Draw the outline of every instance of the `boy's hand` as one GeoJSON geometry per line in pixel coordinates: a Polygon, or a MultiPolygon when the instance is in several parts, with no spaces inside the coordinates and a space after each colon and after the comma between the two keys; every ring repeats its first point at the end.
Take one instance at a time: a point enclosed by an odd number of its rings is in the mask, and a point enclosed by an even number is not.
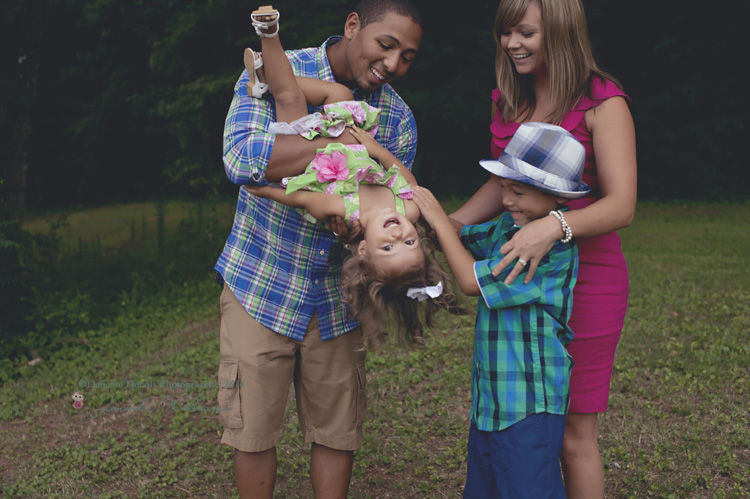
{"type": "Polygon", "coordinates": [[[437,225],[446,222],[450,225],[450,222],[447,215],[440,204],[431,191],[421,186],[414,187],[413,201],[417,204],[423,217],[432,228],[437,230],[437,225]]]}

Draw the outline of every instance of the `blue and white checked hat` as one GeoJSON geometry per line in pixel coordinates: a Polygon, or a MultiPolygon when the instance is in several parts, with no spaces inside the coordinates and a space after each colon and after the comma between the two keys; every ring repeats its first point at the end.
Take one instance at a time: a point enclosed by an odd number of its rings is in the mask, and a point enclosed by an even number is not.
{"type": "Polygon", "coordinates": [[[528,184],[554,195],[572,199],[579,198],[590,192],[591,188],[581,180],[585,159],[585,148],[572,134],[559,126],[538,122],[529,122],[521,125],[497,160],[481,160],[480,164],[488,171],[501,177],[528,184]]]}

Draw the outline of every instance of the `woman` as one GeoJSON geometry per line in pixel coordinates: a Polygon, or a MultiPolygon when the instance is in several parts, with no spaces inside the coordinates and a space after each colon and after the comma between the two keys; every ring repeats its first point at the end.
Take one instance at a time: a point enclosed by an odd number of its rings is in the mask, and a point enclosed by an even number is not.
{"type": "MultiPolygon", "coordinates": [[[[497,158],[522,122],[541,121],[558,124],[572,133],[587,148],[583,181],[592,187],[592,192],[584,198],[570,202],[564,221],[551,215],[525,225],[502,250],[505,256],[495,272],[511,264],[515,266],[505,282],[510,282],[526,268],[525,280],[529,281],[542,257],[548,252],[555,240],[566,237],[566,223],[579,245],[580,259],[578,282],[574,290],[574,305],[570,325],[576,335],[568,348],[575,361],[571,383],[571,399],[561,460],[568,497],[604,497],[604,473],[598,446],[598,414],[606,410],[613,361],[627,306],[628,286],[627,269],[616,230],[628,226],[633,219],[636,201],[636,161],[634,124],[628,107],[629,101],[616,79],[599,69],[594,60],[586,28],[585,15],[580,0],[500,0],[495,23],[497,89],[493,91],[492,156],[497,158]]],[[[499,178],[494,176],[451,217],[464,224],[482,223],[502,212],[499,178]]]]}

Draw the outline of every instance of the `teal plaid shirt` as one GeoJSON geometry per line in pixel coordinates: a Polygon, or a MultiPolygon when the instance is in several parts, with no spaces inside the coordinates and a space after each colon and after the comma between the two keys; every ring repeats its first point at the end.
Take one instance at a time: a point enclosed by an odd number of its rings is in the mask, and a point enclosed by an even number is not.
{"type": "MultiPolygon", "coordinates": [[[[215,267],[218,283],[226,283],[251,316],[271,330],[298,340],[303,338],[313,313],[317,311],[322,340],[326,340],[340,335],[356,327],[357,323],[348,319],[346,311],[340,302],[339,281],[342,248],[329,231],[307,222],[295,210],[266,199],[254,197],[240,188],[233,227],[215,267]]],[[[243,72],[235,86],[235,94],[226,119],[224,137],[224,163],[227,176],[236,185],[266,184],[265,174],[276,135],[266,133],[269,124],[275,120],[275,107],[272,98],[256,99],[248,96],[245,85],[248,81],[247,72],[243,72]]],[[[416,152],[417,134],[413,113],[390,85],[385,85],[375,92],[365,95],[355,90],[355,97],[381,110],[379,131],[375,138],[411,169],[416,152]]],[[[332,36],[320,47],[286,52],[296,74],[328,81],[335,81],[324,48],[341,38],[332,36]]],[[[311,107],[310,112],[321,110],[311,107]]]]}
{"type": "Polygon", "coordinates": [[[564,243],[558,241],[540,263],[532,280],[527,284],[523,283],[523,273],[507,286],[503,282],[512,268],[507,267],[499,277],[493,277],[491,271],[501,258],[500,247],[510,239],[515,231],[510,213],[505,213],[499,221],[464,227],[461,234],[462,242],[476,260],[474,270],[483,298],[478,301],[471,388],[472,394],[471,421],[482,431],[500,431],[532,414],[545,413],[565,415],[569,404],[569,379],[574,362],[565,347],[574,337],[567,324],[572,307],[572,291],[576,280],[578,264],[578,251],[574,242],[564,243]]]}

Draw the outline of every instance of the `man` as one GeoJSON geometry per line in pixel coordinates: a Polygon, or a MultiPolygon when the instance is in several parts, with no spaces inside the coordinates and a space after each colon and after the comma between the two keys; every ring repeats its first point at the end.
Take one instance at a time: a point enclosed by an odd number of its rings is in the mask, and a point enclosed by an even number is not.
{"type": "MultiPolygon", "coordinates": [[[[235,448],[234,470],[241,497],[271,497],[276,475],[276,450],[290,383],[294,382],[300,423],[306,442],[311,442],[311,481],[316,498],[347,496],[355,449],[361,445],[366,401],[365,355],[360,329],[348,317],[340,302],[338,284],[341,261],[330,252],[338,244],[333,234],[303,220],[295,210],[249,194],[240,188],[233,229],[216,265],[217,279],[223,285],[222,304],[219,410],[225,430],[221,441],[235,448]]],[[[295,74],[347,84],[358,98],[382,110],[377,139],[410,168],[416,152],[416,125],[411,110],[387,83],[407,73],[421,43],[421,17],[409,0],[364,0],[346,18],[343,36],[330,38],[320,47],[288,52],[295,74]]],[[[224,160],[226,173],[235,185],[261,184],[301,173],[317,151],[332,139],[319,137],[311,141],[298,136],[276,136],[265,133],[274,118],[273,101],[247,97],[248,74],[243,73],[236,85],[225,128],[224,160]]],[[[334,141],[354,140],[346,134],[334,141]]],[[[342,229],[340,220],[331,223],[342,229]]]]}

